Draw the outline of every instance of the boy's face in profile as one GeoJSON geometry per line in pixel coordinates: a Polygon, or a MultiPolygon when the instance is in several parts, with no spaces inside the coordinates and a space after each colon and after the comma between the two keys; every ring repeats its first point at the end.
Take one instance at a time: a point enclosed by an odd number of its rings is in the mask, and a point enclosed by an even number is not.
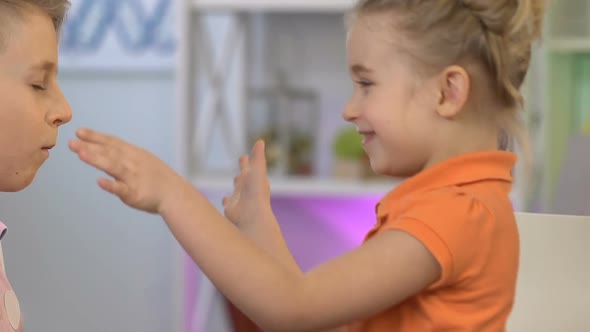
{"type": "Polygon", "coordinates": [[[59,126],[70,121],[72,115],[70,107],[62,93],[57,81],[58,44],[57,35],[51,18],[40,10],[28,9],[23,12],[22,17],[12,18],[10,23],[2,22],[2,33],[5,37],[0,54],[0,191],[20,191],[31,183],[40,167],[49,156],[49,151],[56,143],[59,126]]]}

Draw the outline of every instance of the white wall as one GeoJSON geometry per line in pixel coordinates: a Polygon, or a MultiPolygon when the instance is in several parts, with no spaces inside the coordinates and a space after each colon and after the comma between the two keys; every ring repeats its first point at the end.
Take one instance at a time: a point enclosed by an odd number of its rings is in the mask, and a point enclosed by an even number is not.
{"type": "Polygon", "coordinates": [[[129,209],[116,199],[101,191],[94,182],[100,173],[81,163],[67,148],[67,142],[79,126],[89,126],[121,136],[154,152],[166,162],[173,162],[174,87],[172,75],[138,76],[79,75],[65,73],[61,79],[64,92],[69,98],[74,111],[74,120],[60,131],[59,144],[31,187],[18,194],[2,194],[0,201],[0,219],[8,225],[9,230],[3,242],[8,275],[19,296],[25,320],[26,331],[100,332],[137,331],[147,332],[176,331],[174,327],[180,320],[181,311],[175,299],[178,274],[176,256],[177,245],[162,222],[158,218],[129,209]]]}

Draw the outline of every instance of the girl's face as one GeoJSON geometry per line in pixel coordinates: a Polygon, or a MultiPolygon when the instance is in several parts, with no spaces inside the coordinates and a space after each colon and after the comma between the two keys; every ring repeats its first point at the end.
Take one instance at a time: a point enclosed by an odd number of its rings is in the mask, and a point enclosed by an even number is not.
{"type": "Polygon", "coordinates": [[[40,167],[49,156],[49,151],[56,143],[59,127],[71,120],[72,112],[57,82],[58,40],[53,24],[49,16],[37,10],[32,9],[24,11],[22,19],[17,17],[14,23],[9,24],[6,41],[0,55],[0,191],[20,191],[31,183],[40,167]]]}
{"type": "Polygon", "coordinates": [[[399,177],[411,176],[423,169],[432,153],[433,140],[436,121],[437,92],[435,79],[419,79],[406,55],[396,50],[396,46],[404,41],[393,34],[391,20],[387,15],[377,14],[367,14],[356,19],[348,34],[347,47],[350,74],[355,86],[353,94],[343,112],[343,117],[357,126],[358,130],[364,137],[364,147],[370,159],[372,168],[376,173],[399,177]]]}

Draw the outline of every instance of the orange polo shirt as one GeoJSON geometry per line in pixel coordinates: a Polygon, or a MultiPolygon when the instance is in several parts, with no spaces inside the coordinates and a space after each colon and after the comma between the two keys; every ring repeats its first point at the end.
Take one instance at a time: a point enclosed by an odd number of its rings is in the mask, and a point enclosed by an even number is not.
{"type": "Polygon", "coordinates": [[[462,155],[433,166],[407,180],[383,198],[377,206],[377,225],[366,235],[366,240],[386,230],[399,230],[407,232],[422,242],[438,261],[442,271],[440,279],[418,294],[378,315],[351,325],[349,331],[425,332],[443,331],[464,332],[505,332],[506,322],[513,306],[519,258],[519,238],[515,218],[509,196],[513,181],[511,173],[517,158],[514,154],[502,151],[491,151],[462,155]]]}

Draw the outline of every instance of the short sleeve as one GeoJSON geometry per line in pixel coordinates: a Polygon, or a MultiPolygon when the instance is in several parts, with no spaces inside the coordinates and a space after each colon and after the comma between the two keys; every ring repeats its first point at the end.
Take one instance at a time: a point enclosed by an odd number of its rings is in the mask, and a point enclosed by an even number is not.
{"type": "Polygon", "coordinates": [[[480,250],[489,240],[491,231],[490,227],[491,215],[483,203],[472,196],[455,188],[444,188],[423,194],[409,201],[402,211],[396,215],[388,216],[382,227],[382,230],[389,229],[404,231],[419,240],[437,260],[441,268],[441,276],[437,282],[430,287],[435,288],[449,284],[460,278],[477,261],[480,250]]]}
{"type": "Polygon", "coordinates": [[[4,223],[0,222],[0,239],[1,241],[4,237],[7,231],[7,228],[4,223]]]}

